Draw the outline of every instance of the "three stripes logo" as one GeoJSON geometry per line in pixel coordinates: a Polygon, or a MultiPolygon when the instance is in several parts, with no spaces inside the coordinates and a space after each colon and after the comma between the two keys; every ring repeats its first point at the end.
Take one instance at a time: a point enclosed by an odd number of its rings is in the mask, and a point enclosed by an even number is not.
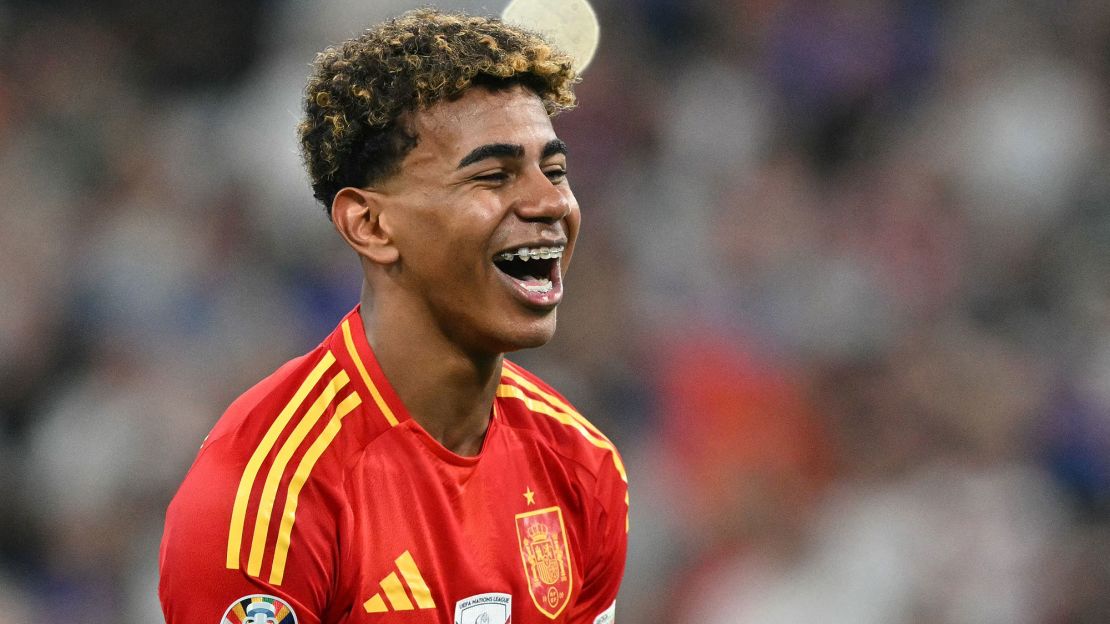
{"type": "Polygon", "coordinates": [[[417,609],[434,609],[436,605],[432,597],[431,592],[421,574],[410,552],[406,550],[395,561],[397,571],[392,571],[379,582],[382,591],[375,594],[362,605],[367,613],[382,613],[390,611],[407,611],[417,609]]]}

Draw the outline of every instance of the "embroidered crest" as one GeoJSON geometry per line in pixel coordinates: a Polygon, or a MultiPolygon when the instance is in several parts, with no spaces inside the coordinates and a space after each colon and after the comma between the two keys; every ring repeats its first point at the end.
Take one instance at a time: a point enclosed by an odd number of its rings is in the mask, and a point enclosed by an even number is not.
{"type": "Polygon", "coordinates": [[[261,594],[254,594],[240,598],[229,606],[219,624],[297,624],[297,619],[292,607],[282,600],[274,596],[261,594]]]}
{"type": "Polygon", "coordinates": [[[573,578],[569,546],[560,507],[550,507],[543,509],[515,515],[518,540],[526,581],[533,602],[539,611],[554,620],[569,603],[573,589],[573,578]]]}
{"type": "Polygon", "coordinates": [[[466,598],[456,603],[454,618],[454,624],[508,624],[511,620],[511,595],[504,593],[485,593],[466,598]]]}

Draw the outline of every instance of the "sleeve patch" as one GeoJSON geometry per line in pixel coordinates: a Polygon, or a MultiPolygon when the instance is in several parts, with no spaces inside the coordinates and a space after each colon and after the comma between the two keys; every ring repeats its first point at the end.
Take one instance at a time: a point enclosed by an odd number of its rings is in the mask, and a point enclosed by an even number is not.
{"type": "Polygon", "coordinates": [[[607,609],[593,620],[593,624],[613,624],[615,621],[615,600],[607,609]]]}
{"type": "Polygon", "coordinates": [[[243,597],[233,603],[228,608],[221,620],[222,623],[251,624],[263,622],[281,624],[297,624],[298,620],[291,606],[283,600],[274,596],[262,594],[251,594],[243,597]]]}

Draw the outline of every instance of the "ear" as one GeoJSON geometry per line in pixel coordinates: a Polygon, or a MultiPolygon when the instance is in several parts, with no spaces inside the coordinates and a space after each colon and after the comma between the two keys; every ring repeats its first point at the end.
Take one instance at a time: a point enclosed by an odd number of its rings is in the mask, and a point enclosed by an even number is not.
{"type": "Polygon", "coordinates": [[[380,217],[388,199],[382,194],[371,189],[363,189],[347,187],[339,191],[333,201],[331,215],[335,228],[347,243],[361,256],[377,264],[386,265],[395,263],[400,256],[388,228],[384,228],[380,217]]]}

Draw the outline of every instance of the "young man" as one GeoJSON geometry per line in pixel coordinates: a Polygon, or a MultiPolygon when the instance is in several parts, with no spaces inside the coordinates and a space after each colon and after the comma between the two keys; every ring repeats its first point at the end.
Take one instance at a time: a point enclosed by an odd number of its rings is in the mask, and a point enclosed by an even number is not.
{"type": "Polygon", "coordinates": [[[161,555],[160,595],[168,624],[264,621],[282,623],[612,623],[625,556],[628,506],[626,472],[612,443],[544,382],[502,357],[505,352],[542,345],[551,338],[581,215],[566,178],[566,148],[553,131],[549,116],[574,104],[572,63],[537,36],[487,19],[422,10],[411,12],[319,55],[308,88],[300,139],[316,195],[328,209],[336,230],[358,255],[365,278],[362,301],[315,350],[288,363],[235,401],[211,432],[168,511],[161,555]]]}

